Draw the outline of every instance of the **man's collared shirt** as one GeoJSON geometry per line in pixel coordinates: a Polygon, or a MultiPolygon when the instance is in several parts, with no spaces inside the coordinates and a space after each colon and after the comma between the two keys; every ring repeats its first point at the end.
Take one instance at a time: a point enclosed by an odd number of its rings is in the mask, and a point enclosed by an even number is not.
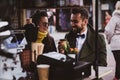
{"type": "Polygon", "coordinates": [[[76,40],[76,49],[77,47],[79,51],[79,53],[81,49],[83,44],[84,43],[86,39],[87,31],[88,30],[86,26],[86,30],[80,34],[79,35],[85,34],[83,35],[85,35],[84,39],[83,37],[77,37],[76,40]]]}

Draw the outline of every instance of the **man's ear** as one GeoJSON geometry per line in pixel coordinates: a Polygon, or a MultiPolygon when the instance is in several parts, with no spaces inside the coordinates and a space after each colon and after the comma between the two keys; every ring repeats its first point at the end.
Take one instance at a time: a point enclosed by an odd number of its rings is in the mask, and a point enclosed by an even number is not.
{"type": "Polygon", "coordinates": [[[88,23],[88,19],[84,19],[82,23],[84,24],[82,25],[87,25],[88,23]]]}
{"type": "Polygon", "coordinates": [[[85,19],[85,24],[88,24],[88,19],[85,19]]]}

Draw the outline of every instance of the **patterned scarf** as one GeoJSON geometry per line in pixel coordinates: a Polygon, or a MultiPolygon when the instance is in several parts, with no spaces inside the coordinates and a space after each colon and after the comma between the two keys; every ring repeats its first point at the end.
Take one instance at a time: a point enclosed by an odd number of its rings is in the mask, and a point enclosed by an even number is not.
{"type": "Polygon", "coordinates": [[[41,43],[42,43],[42,40],[46,37],[48,32],[42,32],[38,31],[38,34],[36,42],[41,43]]]}

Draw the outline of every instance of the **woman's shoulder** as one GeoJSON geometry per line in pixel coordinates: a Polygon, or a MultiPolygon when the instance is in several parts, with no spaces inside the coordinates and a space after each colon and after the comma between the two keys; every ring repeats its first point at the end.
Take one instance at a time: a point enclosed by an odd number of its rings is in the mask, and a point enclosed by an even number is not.
{"type": "Polygon", "coordinates": [[[55,38],[48,33],[46,37],[49,39],[53,39],[55,38]]]}

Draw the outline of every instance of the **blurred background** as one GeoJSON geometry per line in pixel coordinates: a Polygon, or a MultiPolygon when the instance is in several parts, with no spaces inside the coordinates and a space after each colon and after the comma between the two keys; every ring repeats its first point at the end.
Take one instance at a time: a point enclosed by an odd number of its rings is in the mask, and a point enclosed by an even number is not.
{"type": "MultiPolygon", "coordinates": [[[[58,31],[68,31],[71,27],[69,26],[69,22],[70,10],[73,5],[78,5],[83,6],[87,8],[90,14],[89,17],[89,23],[94,26],[95,22],[94,20],[95,16],[94,10],[95,6],[95,0],[52,0],[52,2],[49,0],[0,0],[0,21],[5,20],[9,22],[9,26],[16,29],[17,28],[19,28],[24,27],[22,26],[26,24],[26,19],[31,17],[38,11],[45,10],[47,11],[49,15],[50,25],[51,27],[55,27],[54,29],[58,31]]],[[[106,21],[106,16],[110,16],[114,9],[114,6],[117,0],[98,0],[99,16],[98,17],[99,20],[98,25],[99,23],[98,27],[100,31],[104,31],[104,28],[107,22],[106,21]]]]}

